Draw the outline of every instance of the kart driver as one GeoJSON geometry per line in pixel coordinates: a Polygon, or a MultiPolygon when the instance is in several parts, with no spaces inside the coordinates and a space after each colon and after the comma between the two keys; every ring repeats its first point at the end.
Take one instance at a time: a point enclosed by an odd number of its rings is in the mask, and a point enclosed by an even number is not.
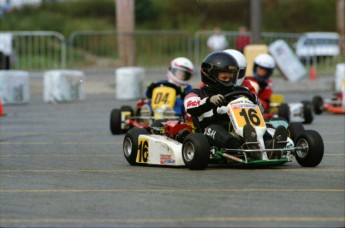
{"type": "MultiPolygon", "coordinates": [[[[256,94],[257,96],[257,92],[250,82],[245,76],[246,71],[247,67],[247,62],[244,55],[239,51],[234,49],[227,49],[223,51],[226,52],[231,55],[235,58],[239,66],[239,74],[235,85],[247,87],[251,93],[256,94]]],[[[261,106],[261,103],[260,104],[261,106]]]]}
{"type": "MultiPolygon", "coordinates": [[[[168,79],[166,80],[161,80],[155,83],[150,83],[146,91],[146,97],[150,99],[152,98],[152,93],[154,88],[168,82],[175,88],[176,94],[180,96],[176,98],[174,110],[177,115],[181,115],[185,113],[184,112],[183,99],[186,93],[192,90],[192,86],[189,83],[193,75],[194,71],[194,66],[192,62],[188,58],[182,57],[177,57],[171,61],[171,62],[166,75],[168,79]]],[[[150,100],[149,105],[151,108],[150,100]]]]}
{"type": "MultiPolygon", "coordinates": [[[[257,95],[257,93],[255,89],[250,82],[245,76],[247,66],[247,62],[244,55],[240,52],[238,50],[232,49],[227,49],[223,51],[233,56],[236,60],[239,66],[239,72],[238,77],[236,83],[237,86],[243,86],[248,88],[250,92],[257,95]]],[[[200,88],[204,86],[205,85],[202,81],[200,84],[200,88]]],[[[262,108],[261,102],[259,105],[261,110],[263,111],[263,106],[262,108]]]]}
{"type": "MultiPolygon", "coordinates": [[[[213,52],[206,56],[201,65],[201,76],[202,82],[206,85],[202,88],[193,90],[187,94],[184,100],[184,105],[187,113],[198,120],[201,129],[208,138],[211,145],[217,146],[221,148],[231,148],[236,149],[241,147],[242,141],[249,143],[258,142],[256,131],[252,125],[246,124],[243,130],[243,141],[237,135],[228,134],[229,118],[226,112],[226,102],[224,95],[230,92],[243,89],[248,90],[246,87],[236,86],[236,84],[239,72],[239,66],[235,58],[227,52],[221,51],[213,52]]],[[[287,135],[287,130],[282,126],[276,129],[273,140],[272,147],[277,148],[277,139],[286,141],[287,135]]],[[[247,149],[259,149],[259,144],[254,143],[247,146],[247,149]]],[[[272,139],[272,137],[268,133],[269,139],[272,139]]]]}
{"type": "Polygon", "coordinates": [[[253,77],[249,77],[245,80],[249,80],[250,83],[254,89],[255,89],[259,99],[264,109],[264,112],[269,112],[269,108],[271,96],[273,92],[272,87],[273,87],[273,83],[271,79],[270,78],[273,73],[275,66],[275,62],[271,55],[264,53],[266,54],[259,54],[254,60],[253,73],[253,77]]]}

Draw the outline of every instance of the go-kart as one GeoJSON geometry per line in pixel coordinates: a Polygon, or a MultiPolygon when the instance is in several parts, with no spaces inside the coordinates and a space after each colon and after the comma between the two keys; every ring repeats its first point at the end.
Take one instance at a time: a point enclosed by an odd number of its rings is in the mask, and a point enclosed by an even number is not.
{"type": "Polygon", "coordinates": [[[282,120],[272,120],[265,122],[258,105],[254,104],[255,98],[249,91],[234,91],[224,96],[229,101],[230,97],[238,96],[239,97],[227,104],[227,113],[229,117],[229,130],[232,134],[236,134],[240,139],[243,137],[243,128],[245,124],[249,124],[254,127],[258,137],[258,142],[260,149],[246,149],[249,143],[243,142],[242,146],[236,149],[226,148],[220,148],[216,146],[210,146],[208,139],[202,132],[196,118],[192,118],[187,114],[183,119],[163,121],[160,121],[160,125],[153,126],[149,128],[132,128],[126,134],[123,141],[123,151],[126,159],[130,165],[153,165],[176,166],[185,166],[193,170],[201,170],[206,168],[210,164],[223,164],[234,163],[246,165],[280,165],[292,161],[293,156],[302,167],[315,167],[320,163],[323,157],[324,150],[324,146],[322,138],[319,133],[313,130],[304,130],[303,124],[296,122],[284,123],[288,130],[289,136],[286,141],[277,142],[283,145],[281,149],[275,149],[265,148],[265,143],[262,137],[267,130],[272,136],[276,127],[282,124],[282,120]]]}
{"type": "Polygon", "coordinates": [[[339,94],[334,94],[334,95],[331,99],[327,99],[325,100],[320,96],[318,95],[313,97],[313,98],[312,102],[315,114],[320,115],[318,114],[322,114],[323,111],[327,111],[332,113],[335,114],[345,114],[345,104],[344,102],[342,93],[337,93],[339,94]]]}
{"type": "Polygon", "coordinates": [[[300,122],[305,124],[309,124],[312,123],[313,119],[313,115],[312,104],[310,101],[304,100],[299,103],[284,103],[284,97],[280,94],[273,94],[271,98],[270,107],[269,106],[269,111],[264,113],[264,118],[266,119],[270,119],[273,117],[280,117],[285,119],[289,122],[300,122]]]}
{"type": "Polygon", "coordinates": [[[160,82],[157,87],[153,89],[152,95],[152,99],[144,98],[140,99],[137,103],[135,109],[129,106],[121,106],[120,109],[112,109],[110,116],[110,130],[112,134],[121,134],[126,132],[133,127],[143,128],[147,128],[153,124],[154,120],[163,119],[177,119],[178,115],[174,109],[177,109],[176,105],[178,100],[177,95],[181,94],[180,88],[173,84],[168,82],[160,82]]]}
{"type": "Polygon", "coordinates": [[[325,99],[325,100],[320,96],[318,95],[313,97],[312,101],[313,107],[315,114],[322,114],[323,111],[327,111],[332,113],[335,114],[345,114],[345,97],[344,99],[345,93],[345,73],[344,75],[345,67],[345,63],[341,64],[339,64],[339,69],[337,66],[337,70],[338,68],[340,72],[335,74],[334,89],[334,93],[331,99],[325,99]],[[340,68],[343,67],[342,74],[340,68]]]}

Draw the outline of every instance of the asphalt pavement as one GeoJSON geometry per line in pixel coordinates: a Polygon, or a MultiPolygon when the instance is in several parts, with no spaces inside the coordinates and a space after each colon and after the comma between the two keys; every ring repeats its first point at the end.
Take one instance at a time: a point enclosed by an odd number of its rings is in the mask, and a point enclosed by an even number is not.
{"type": "MultiPolygon", "coordinates": [[[[123,105],[135,106],[136,100],[116,100],[115,95],[115,72],[86,72],[85,87],[86,93],[85,100],[53,104],[44,102],[42,98],[43,83],[41,73],[37,73],[31,79],[31,98],[27,104],[3,106],[7,115],[0,118],[0,227],[345,227],[345,147],[344,116],[327,113],[314,117],[313,123],[304,126],[319,132],[323,139],[325,150],[323,159],[319,166],[312,168],[301,167],[295,160],[278,167],[254,168],[223,166],[211,166],[202,171],[192,171],[185,168],[130,166],[124,158],[122,150],[123,135],[111,135],[109,127],[110,111],[123,105]]],[[[275,80],[277,92],[282,92],[287,101],[298,101],[302,99],[311,99],[316,93],[326,97],[332,93],[331,84],[333,76],[329,75],[311,82],[306,79],[304,88],[301,83],[293,84],[279,78],[275,80]]],[[[143,84],[165,76],[164,70],[155,72],[148,72],[143,84]]],[[[192,83],[199,84],[195,77],[192,83]]]]}

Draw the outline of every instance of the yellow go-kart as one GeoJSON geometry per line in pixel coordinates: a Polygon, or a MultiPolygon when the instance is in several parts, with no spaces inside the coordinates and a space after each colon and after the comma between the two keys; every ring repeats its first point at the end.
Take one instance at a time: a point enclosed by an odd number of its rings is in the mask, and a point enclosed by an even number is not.
{"type": "Polygon", "coordinates": [[[130,129],[134,127],[141,128],[147,128],[156,122],[160,120],[176,119],[180,118],[180,114],[177,114],[174,110],[177,100],[182,98],[176,98],[181,93],[180,88],[173,84],[168,82],[160,82],[157,87],[153,89],[152,95],[152,99],[143,98],[137,102],[135,110],[129,106],[123,106],[119,109],[112,109],[110,116],[110,130],[112,134],[119,134],[126,133],[130,129]]]}

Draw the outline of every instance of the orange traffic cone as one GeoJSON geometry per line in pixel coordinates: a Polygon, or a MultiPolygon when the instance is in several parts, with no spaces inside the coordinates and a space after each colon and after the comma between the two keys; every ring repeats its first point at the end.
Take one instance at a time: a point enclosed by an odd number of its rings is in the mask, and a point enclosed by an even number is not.
{"type": "Polygon", "coordinates": [[[310,67],[309,72],[309,80],[316,80],[317,79],[316,76],[316,71],[314,67],[310,67]]]}
{"type": "Polygon", "coordinates": [[[2,100],[0,96],[0,116],[5,116],[5,114],[3,110],[2,100]]]}

